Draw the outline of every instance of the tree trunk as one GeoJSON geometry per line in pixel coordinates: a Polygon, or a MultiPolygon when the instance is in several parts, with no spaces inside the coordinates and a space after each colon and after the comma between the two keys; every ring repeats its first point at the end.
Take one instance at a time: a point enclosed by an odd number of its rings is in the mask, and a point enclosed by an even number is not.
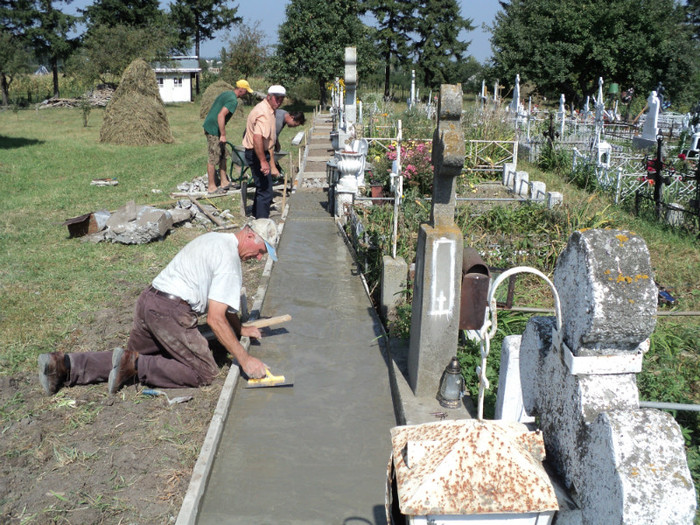
{"type": "MultiPolygon", "coordinates": [[[[385,64],[385,75],[384,96],[384,100],[389,101],[391,96],[390,89],[390,78],[391,56],[391,52],[387,50],[387,54],[385,64]]],[[[387,49],[390,49],[390,42],[387,38],[387,49]]]]}
{"type": "Polygon", "coordinates": [[[51,64],[53,79],[53,87],[54,95],[53,93],[54,98],[59,98],[60,95],[59,90],[58,71],[57,60],[54,58],[51,59],[51,64]]]}
{"type": "Polygon", "coordinates": [[[4,72],[0,72],[0,89],[2,93],[2,104],[6,109],[9,105],[9,83],[6,75],[4,72]]]}
{"type": "MultiPolygon", "coordinates": [[[[200,52],[200,43],[199,36],[197,36],[195,42],[195,53],[197,60],[198,66],[199,64],[200,52]]],[[[195,84],[196,86],[195,91],[196,95],[200,95],[200,73],[195,73],[195,84]]]]}
{"type": "Polygon", "coordinates": [[[323,79],[319,78],[318,81],[319,90],[320,94],[320,106],[323,108],[326,104],[327,100],[327,96],[326,92],[325,83],[323,79]]]}

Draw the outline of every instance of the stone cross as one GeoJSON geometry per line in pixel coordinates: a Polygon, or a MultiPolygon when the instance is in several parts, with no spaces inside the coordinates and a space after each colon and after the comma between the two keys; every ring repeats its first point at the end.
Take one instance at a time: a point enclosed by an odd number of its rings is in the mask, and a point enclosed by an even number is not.
{"type": "Polygon", "coordinates": [[[411,85],[410,98],[408,103],[408,107],[411,108],[415,103],[417,99],[416,92],[415,74],[415,70],[411,70],[411,85]]]}
{"type": "Polygon", "coordinates": [[[516,77],[513,92],[513,96],[511,104],[509,108],[511,112],[512,112],[517,116],[520,111],[520,81],[519,74],[516,74],[516,77]]]}
{"type": "Polygon", "coordinates": [[[650,409],[640,409],[635,375],[641,370],[643,353],[648,349],[648,338],[654,330],[658,291],[654,283],[649,253],[643,240],[630,232],[607,230],[576,231],[558,260],[553,279],[561,304],[561,330],[557,332],[554,317],[532,317],[522,336],[519,359],[523,404],[528,414],[538,416],[545,443],[548,460],[579,500],[583,524],[691,524],[696,508],[695,492],[685,456],[684,442],[680,427],[668,413],[650,409]]]}
{"type": "Polygon", "coordinates": [[[438,124],[433,136],[432,155],[432,163],[434,167],[433,188],[433,196],[431,214],[431,222],[434,226],[449,225],[454,225],[456,177],[460,175],[464,165],[465,153],[466,149],[462,127],[462,91],[460,85],[442,85],[438,105],[438,124]]]}
{"type": "Polygon", "coordinates": [[[345,104],[346,122],[348,128],[355,125],[357,120],[356,101],[357,69],[356,64],[357,64],[356,47],[347,47],[345,50],[345,74],[344,78],[345,84],[345,104]]]}
{"type": "Polygon", "coordinates": [[[418,239],[408,362],[409,383],[416,396],[435,398],[442,372],[457,349],[459,317],[459,299],[463,246],[462,233],[454,222],[456,177],[460,174],[464,164],[465,146],[461,120],[462,110],[462,91],[460,85],[441,85],[438,107],[438,122],[433,139],[432,161],[434,168],[432,209],[429,224],[421,224],[418,239]]]}

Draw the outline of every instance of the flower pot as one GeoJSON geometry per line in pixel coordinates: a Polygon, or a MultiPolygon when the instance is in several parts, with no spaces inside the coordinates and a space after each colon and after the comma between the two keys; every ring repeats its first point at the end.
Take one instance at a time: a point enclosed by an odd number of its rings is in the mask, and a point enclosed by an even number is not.
{"type": "Polygon", "coordinates": [[[383,185],[381,184],[372,184],[371,187],[371,196],[372,198],[376,198],[383,197],[383,185]]]}

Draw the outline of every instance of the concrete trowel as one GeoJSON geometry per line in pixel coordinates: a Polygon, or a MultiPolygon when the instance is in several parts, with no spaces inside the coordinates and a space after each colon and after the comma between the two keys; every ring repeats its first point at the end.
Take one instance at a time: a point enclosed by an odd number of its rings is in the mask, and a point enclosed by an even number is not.
{"type": "Polygon", "coordinates": [[[273,375],[269,368],[266,368],[266,375],[264,378],[254,379],[248,379],[245,389],[256,388],[284,387],[293,386],[293,382],[291,380],[287,380],[284,375],[273,375]]]}

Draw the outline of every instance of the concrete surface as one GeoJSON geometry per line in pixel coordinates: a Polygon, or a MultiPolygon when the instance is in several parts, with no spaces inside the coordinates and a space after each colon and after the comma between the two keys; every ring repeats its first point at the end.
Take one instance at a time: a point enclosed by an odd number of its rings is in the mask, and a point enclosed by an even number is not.
{"type": "Polygon", "coordinates": [[[292,196],[278,251],[279,261],[273,266],[262,308],[262,317],[289,314],[294,319],[280,328],[267,332],[258,345],[251,345],[251,353],[263,359],[274,372],[294,379],[294,387],[245,390],[243,381],[238,381],[197,517],[197,523],[283,524],[384,523],[384,497],[387,465],[390,455],[390,428],[396,425],[386,357],[379,345],[380,327],[349,251],[334,222],[325,209],[326,193],[319,191],[299,191],[292,196]]]}
{"type": "MultiPolygon", "coordinates": [[[[418,399],[407,384],[407,342],[393,341],[391,355],[386,347],[383,329],[367,295],[365,284],[343,235],[327,210],[327,193],[318,189],[301,189],[291,196],[282,217],[284,226],[278,251],[279,262],[265,266],[267,278],[256,295],[252,311],[259,310],[263,317],[290,314],[293,321],[266,332],[261,342],[251,345],[250,352],[264,360],[274,372],[293,379],[294,387],[247,390],[234,366],[225,387],[176,524],[302,524],[377,525],[386,523],[384,505],[387,466],[391,451],[391,427],[401,424],[470,417],[466,408],[451,410],[441,408],[433,395],[418,399]]],[[[318,142],[328,145],[328,136],[312,139],[312,147],[318,142]]],[[[328,115],[318,115],[315,123],[323,124],[328,115]]]]}

